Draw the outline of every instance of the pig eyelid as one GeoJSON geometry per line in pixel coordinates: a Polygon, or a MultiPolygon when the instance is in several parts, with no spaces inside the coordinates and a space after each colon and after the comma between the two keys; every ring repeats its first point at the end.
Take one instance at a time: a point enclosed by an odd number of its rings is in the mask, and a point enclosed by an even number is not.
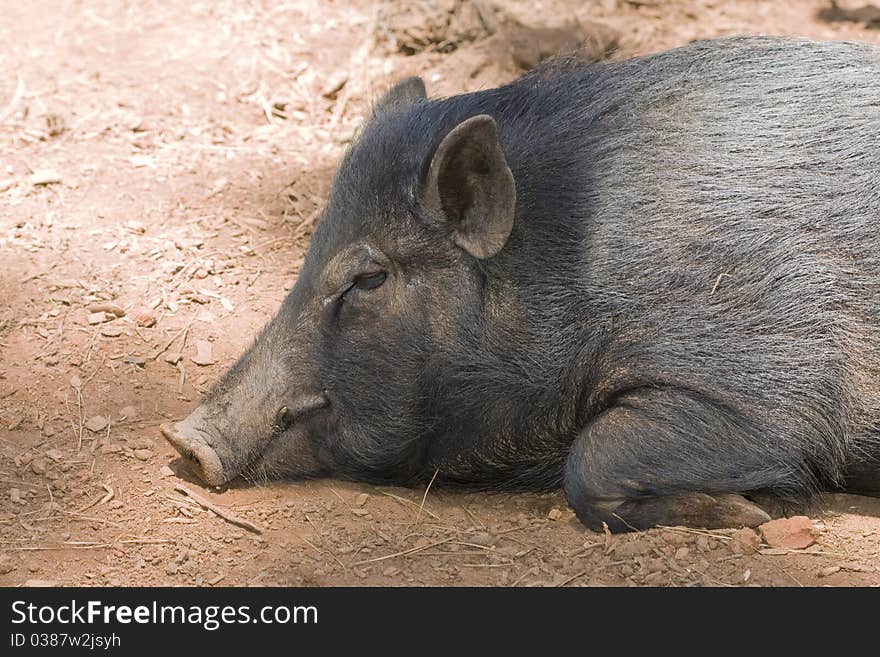
{"type": "Polygon", "coordinates": [[[353,285],[355,288],[363,290],[371,290],[377,288],[383,284],[387,277],[386,271],[378,271],[361,274],[355,277],[353,285]]]}
{"type": "Polygon", "coordinates": [[[382,270],[367,272],[356,275],[350,285],[347,286],[341,295],[343,299],[350,293],[356,290],[368,291],[373,290],[381,286],[387,278],[387,273],[382,270]]]}

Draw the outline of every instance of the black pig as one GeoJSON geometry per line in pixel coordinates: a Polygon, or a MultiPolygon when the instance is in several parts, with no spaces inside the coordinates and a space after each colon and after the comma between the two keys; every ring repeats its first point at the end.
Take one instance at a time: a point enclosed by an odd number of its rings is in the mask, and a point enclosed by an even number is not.
{"type": "Polygon", "coordinates": [[[822,489],[880,489],[880,50],[866,45],[766,38],[737,38],[703,42],[631,61],[590,66],[559,59],[502,88],[429,101],[420,78],[404,79],[381,99],[340,167],[296,285],[255,342],[186,420],[162,431],[208,484],[219,485],[240,474],[248,478],[327,476],[403,484],[427,481],[485,489],[563,489],[583,524],[620,531],[666,523],[714,527],[759,524],[769,516],[743,494],[797,502],[822,489]]]}

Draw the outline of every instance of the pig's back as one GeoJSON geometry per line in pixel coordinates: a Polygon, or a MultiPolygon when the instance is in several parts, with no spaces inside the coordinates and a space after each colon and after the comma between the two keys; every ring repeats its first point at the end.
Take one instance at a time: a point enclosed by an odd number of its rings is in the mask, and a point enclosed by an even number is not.
{"type": "MultiPolygon", "coordinates": [[[[608,359],[618,377],[630,367],[648,383],[683,386],[765,418],[769,440],[790,441],[789,449],[813,452],[822,463],[842,462],[851,441],[878,444],[875,426],[880,414],[880,99],[880,50],[865,45],[756,38],[740,38],[696,44],[656,56],[563,74],[548,86],[552,106],[558,106],[559,81],[566,77],[579,102],[563,112],[576,128],[563,130],[561,153],[536,156],[551,162],[573,161],[568,144],[580,152],[580,170],[569,169],[561,199],[577,186],[577,202],[552,213],[558,225],[576,224],[582,239],[576,278],[585,298],[580,316],[610,332],[608,359]]],[[[524,242],[553,244],[544,219],[525,231],[524,242]]],[[[526,166],[525,156],[514,149],[513,168],[526,166]]],[[[538,207],[528,209],[528,217],[543,217],[538,207]]]]}

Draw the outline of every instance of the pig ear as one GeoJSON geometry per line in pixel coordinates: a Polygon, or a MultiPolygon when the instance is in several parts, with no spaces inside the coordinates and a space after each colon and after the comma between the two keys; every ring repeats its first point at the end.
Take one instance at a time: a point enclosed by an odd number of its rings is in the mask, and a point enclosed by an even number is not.
{"type": "Polygon", "coordinates": [[[376,116],[395,108],[402,109],[418,101],[427,99],[426,89],[423,81],[420,77],[414,76],[399,81],[380,98],[373,106],[373,116],[376,116]]]}
{"type": "Polygon", "coordinates": [[[500,251],[507,241],[513,226],[516,195],[514,178],[506,162],[499,138],[497,125],[490,115],[478,115],[459,124],[443,139],[432,159],[425,184],[423,201],[428,208],[441,212],[452,225],[456,244],[475,257],[482,259],[490,258],[500,251]]]}

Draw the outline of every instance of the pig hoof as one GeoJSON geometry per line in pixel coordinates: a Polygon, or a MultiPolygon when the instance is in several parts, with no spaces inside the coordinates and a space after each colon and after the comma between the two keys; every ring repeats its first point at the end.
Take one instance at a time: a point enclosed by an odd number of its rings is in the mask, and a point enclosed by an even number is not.
{"type": "Polygon", "coordinates": [[[647,529],[659,525],[680,525],[698,528],[711,529],[754,527],[768,521],[770,517],[764,510],[739,495],[733,494],[708,495],[704,493],[695,492],[676,495],[637,499],[592,500],[583,505],[583,500],[577,500],[572,505],[580,520],[588,527],[600,531],[604,522],[613,532],[623,532],[647,529]]]}
{"type": "Polygon", "coordinates": [[[710,528],[730,528],[755,527],[770,520],[770,515],[758,505],[737,494],[721,494],[713,496],[717,506],[717,525],[710,528]]]}

